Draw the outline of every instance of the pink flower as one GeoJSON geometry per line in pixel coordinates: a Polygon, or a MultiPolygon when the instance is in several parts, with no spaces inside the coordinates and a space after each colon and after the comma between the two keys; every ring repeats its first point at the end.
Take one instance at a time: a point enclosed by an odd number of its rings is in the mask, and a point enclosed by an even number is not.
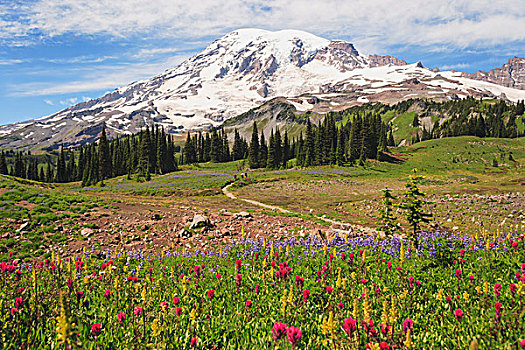
{"type": "Polygon", "coordinates": [[[348,336],[352,336],[352,334],[356,331],[357,325],[357,320],[350,318],[346,318],[348,319],[345,319],[342,327],[345,332],[348,336]]]}
{"type": "Polygon", "coordinates": [[[403,267],[399,266],[395,269],[400,272],[402,269],[402,268],[403,267]]]}
{"type": "Polygon", "coordinates": [[[197,343],[197,338],[193,337],[192,337],[190,341],[190,345],[191,347],[195,347],[197,343]]]}
{"type": "Polygon", "coordinates": [[[329,293],[331,293],[333,290],[333,288],[329,286],[326,287],[326,292],[329,293]]]}
{"type": "Polygon", "coordinates": [[[513,284],[510,284],[509,288],[512,296],[514,297],[515,293],[516,293],[517,287],[516,285],[512,283],[513,284]]]}
{"type": "Polygon", "coordinates": [[[465,254],[466,251],[463,249],[461,249],[460,252],[460,256],[463,258],[465,254]]]}
{"type": "Polygon", "coordinates": [[[502,304],[500,302],[496,302],[495,305],[496,315],[499,316],[500,316],[502,308],[502,304]]]}
{"type": "Polygon", "coordinates": [[[392,268],[392,263],[389,261],[387,264],[387,267],[390,271],[392,268]]]}
{"type": "Polygon", "coordinates": [[[451,303],[452,300],[450,296],[447,296],[446,299],[447,302],[450,303],[451,303]]]}
{"type": "Polygon", "coordinates": [[[455,317],[458,321],[461,321],[464,316],[464,312],[460,309],[456,309],[454,313],[455,317]]]}
{"type": "Polygon", "coordinates": [[[258,296],[260,289],[260,285],[258,284],[256,285],[255,286],[255,292],[258,296]]]}
{"type": "Polygon", "coordinates": [[[215,291],[212,289],[211,288],[208,292],[208,297],[210,301],[213,299],[215,291]]]}
{"type": "Polygon", "coordinates": [[[160,303],[161,309],[163,309],[165,311],[167,310],[169,306],[168,302],[163,301],[163,302],[160,303]]]}
{"type": "Polygon", "coordinates": [[[458,268],[455,272],[455,274],[458,280],[459,280],[462,273],[463,272],[459,269],[458,268]]]}
{"type": "Polygon", "coordinates": [[[148,271],[149,274],[151,275],[153,271],[153,268],[149,268],[148,271]]]}
{"type": "Polygon", "coordinates": [[[411,331],[413,328],[413,320],[409,318],[407,318],[403,323],[403,330],[405,334],[409,328],[411,331]]]}
{"type": "Polygon", "coordinates": [[[389,349],[389,345],[385,342],[381,342],[380,345],[380,349],[383,350],[387,350],[389,349]]]}
{"type": "Polygon", "coordinates": [[[257,260],[259,255],[260,254],[256,252],[254,255],[254,260],[257,260]]]}
{"type": "Polygon", "coordinates": [[[22,297],[15,297],[15,308],[19,308],[24,302],[24,301],[22,297]]]}
{"type": "Polygon", "coordinates": [[[298,288],[300,291],[303,287],[304,283],[304,278],[301,277],[297,275],[295,278],[295,281],[298,288]]]}
{"type": "Polygon", "coordinates": [[[202,266],[198,265],[194,267],[194,276],[197,278],[199,278],[201,269],[201,267],[202,266]]]}
{"type": "Polygon", "coordinates": [[[525,349],[525,339],[521,339],[519,343],[520,347],[523,349],[525,349]]]}
{"type": "Polygon", "coordinates": [[[364,286],[367,282],[367,280],[363,278],[362,280],[361,278],[361,282],[364,286]]]}
{"type": "Polygon", "coordinates": [[[308,290],[303,290],[303,302],[306,302],[307,301],[310,294],[310,291],[308,290]]]}
{"type": "Polygon", "coordinates": [[[468,277],[471,282],[474,278],[474,276],[470,275],[468,277]]]}
{"type": "Polygon", "coordinates": [[[179,316],[182,314],[182,309],[181,307],[177,307],[175,311],[176,315],[179,316]]]}
{"type": "Polygon", "coordinates": [[[109,300],[112,294],[112,291],[108,289],[106,289],[104,295],[106,298],[107,299],[109,300]]]}
{"type": "Polygon", "coordinates": [[[124,322],[126,317],[124,313],[122,312],[121,312],[117,314],[117,318],[120,323],[123,323],[124,322]]]}
{"type": "Polygon", "coordinates": [[[278,341],[279,340],[286,334],[287,328],[286,324],[280,322],[276,322],[272,330],[272,337],[274,341],[278,341]]]}
{"type": "Polygon", "coordinates": [[[343,307],[344,309],[344,305],[341,301],[338,305],[338,308],[342,309],[343,307]]]}
{"type": "Polygon", "coordinates": [[[252,301],[250,300],[248,300],[245,302],[246,306],[246,307],[248,310],[251,309],[252,303],[252,301]]]}
{"type": "Polygon", "coordinates": [[[77,291],[76,295],[77,299],[77,301],[78,303],[83,296],[84,292],[82,291],[77,291]]]}
{"type": "Polygon", "coordinates": [[[13,315],[17,313],[18,311],[18,309],[16,308],[11,308],[10,313],[11,311],[11,315],[13,315]]]}
{"type": "Polygon", "coordinates": [[[100,267],[100,268],[102,271],[106,269],[107,265],[106,267],[106,264],[102,264],[100,267]]]}
{"type": "Polygon", "coordinates": [[[242,261],[241,260],[237,260],[236,263],[236,269],[238,273],[242,264],[242,261]]]}
{"type": "Polygon", "coordinates": [[[302,334],[301,330],[299,328],[295,327],[291,326],[293,327],[289,327],[286,331],[288,342],[293,345],[294,345],[300,341],[302,334]]]}
{"type": "Polygon", "coordinates": [[[221,274],[217,273],[216,276],[217,279],[219,279],[223,276],[221,274]]]}
{"type": "Polygon", "coordinates": [[[501,285],[500,283],[496,283],[494,286],[494,291],[496,295],[496,296],[500,296],[501,290],[501,285]]]}
{"type": "Polygon", "coordinates": [[[420,286],[422,282],[420,280],[416,280],[416,285],[419,286],[420,286]]]}
{"type": "Polygon", "coordinates": [[[134,313],[136,316],[140,316],[143,312],[143,308],[141,307],[135,307],[134,309],[134,313]]]}
{"type": "Polygon", "coordinates": [[[237,288],[239,288],[242,280],[242,276],[239,274],[237,274],[236,277],[236,282],[237,288]]]}
{"type": "Polygon", "coordinates": [[[94,336],[98,336],[100,334],[101,330],[101,324],[99,323],[94,323],[91,327],[91,332],[92,332],[94,336]]]}
{"type": "Polygon", "coordinates": [[[346,256],[345,252],[342,252],[341,254],[341,258],[344,262],[346,258],[346,256]]]}
{"type": "Polygon", "coordinates": [[[174,297],[174,305],[178,305],[180,301],[181,300],[177,297],[174,297]]]}

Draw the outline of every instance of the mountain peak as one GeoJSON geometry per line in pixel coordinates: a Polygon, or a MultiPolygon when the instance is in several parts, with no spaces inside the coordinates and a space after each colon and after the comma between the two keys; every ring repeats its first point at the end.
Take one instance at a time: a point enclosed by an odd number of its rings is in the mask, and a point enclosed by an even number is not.
{"type": "MultiPolygon", "coordinates": [[[[299,30],[285,30],[273,31],[251,28],[241,28],[233,31],[214,41],[203,50],[175,67],[151,78],[120,87],[102,97],[75,105],[51,115],[29,121],[0,127],[0,146],[13,148],[56,147],[62,143],[66,147],[95,141],[104,122],[109,136],[136,132],[146,125],[155,123],[164,127],[167,132],[205,129],[220,125],[226,120],[277,97],[282,97],[298,111],[315,111],[321,113],[345,108],[356,104],[379,101],[389,103],[418,96],[427,98],[490,97],[507,96],[510,100],[525,99],[525,92],[486,82],[474,82],[452,72],[443,72],[439,75],[417,63],[411,64],[391,56],[361,56],[352,43],[341,40],[330,40],[299,30]]],[[[507,78],[520,83],[525,77],[521,59],[512,59],[500,69],[507,78]]]]}

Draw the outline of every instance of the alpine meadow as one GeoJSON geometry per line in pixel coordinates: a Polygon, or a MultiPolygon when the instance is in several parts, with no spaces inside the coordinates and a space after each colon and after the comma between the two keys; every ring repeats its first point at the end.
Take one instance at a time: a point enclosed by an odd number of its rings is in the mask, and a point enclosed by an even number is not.
{"type": "Polygon", "coordinates": [[[525,349],[525,58],[516,56],[525,50],[525,19],[512,0],[505,0],[496,8],[468,2],[438,6],[372,0],[369,5],[346,2],[239,2],[178,4],[136,1],[94,2],[36,0],[28,4],[10,0],[0,6],[0,87],[0,225],[0,344],[2,349],[361,349],[373,350],[430,349],[525,349]]]}

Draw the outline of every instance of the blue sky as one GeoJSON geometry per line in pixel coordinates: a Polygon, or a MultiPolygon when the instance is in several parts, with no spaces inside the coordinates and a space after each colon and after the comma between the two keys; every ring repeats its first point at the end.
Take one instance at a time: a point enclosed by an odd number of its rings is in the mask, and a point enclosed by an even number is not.
{"type": "Polygon", "coordinates": [[[22,1],[0,0],[0,125],[50,114],[86,99],[100,97],[105,93],[133,81],[150,77],[176,65],[203,48],[213,40],[237,28],[253,27],[271,30],[290,29],[304,30],[329,39],[341,39],[351,41],[362,54],[390,54],[411,62],[421,60],[425,66],[466,71],[488,70],[503,65],[511,56],[525,56],[525,16],[523,0],[471,1],[355,0],[351,1],[319,0],[246,0],[207,0],[191,1],[169,0],[26,0],[22,1]]]}

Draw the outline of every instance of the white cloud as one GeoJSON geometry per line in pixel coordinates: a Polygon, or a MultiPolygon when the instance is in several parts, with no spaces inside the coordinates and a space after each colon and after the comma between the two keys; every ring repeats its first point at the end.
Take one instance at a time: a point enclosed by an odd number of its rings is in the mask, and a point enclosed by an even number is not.
{"type": "Polygon", "coordinates": [[[47,99],[44,99],[44,102],[49,105],[53,106],[54,104],[51,100],[47,99]]]}
{"type": "MultiPolygon", "coordinates": [[[[75,69],[70,70],[78,76],[76,80],[60,83],[53,82],[45,83],[29,83],[13,85],[9,87],[10,91],[10,96],[42,96],[66,94],[79,93],[91,91],[111,90],[130,83],[139,79],[149,78],[154,75],[158,74],[164,70],[174,67],[188,57],[187,55],[181,55],[172,57],[159,63],[129,63],[125,64],[88,67],[83,70],[75,69]]],[[[59,102],[64,105],[71,104],[77,101],[66,100],[59,102]]],[[[91,99],[88,97],[82,97],[82,100],[91,99]]]]}
{"type": "Polygon", "coordinates": [[[334,39],[350,39],[366,51],[381,51],[391,45],[420,45],[424,46],[441,45],[459,47],[473,46],[484,47],[498,44],[525,40],[525,16],[523,0],[501,0],[497,2],[486,0],[429,1],[397,0],[355,0],[351,1],[331,0],[211,0],[188,1],[180,0],[60,0],[36,0],[24,6],[16,6],[14,10],[0,6],[0,38],[14,37],[19,39],[23,34],[38,33],[47,38],[64,34],[87,35],[105,35],[116,38],[159,37],[187,40],[191,38],[217,37],[239,27],[258,27],[268,29],[284,29],[289,28],[305,30],[334,39]],[[19,15],[13,21],[13,12],[19,15]]]}
{"type": "Polygon", "coordinates": [[[79,98],[69,98],[65,100],[58,102],[62,105],[72,105],[76,103],[78,99],[79,98]]]}
{"type": "Polygon", "coordinates": [[[17,59],[1,59],[0,57],[0,65],[11,65],[21,63],[25,62],[23,61],[25,60],[17,59]]]}
{"type": "Polygon", "coordinates": [[[465,63],[458,63],[456,64],[444,65],[439,68],[442,70],[453,70],[451,69],[458,70],[467,68],[471,66],[471,64],[465,63]]]}

